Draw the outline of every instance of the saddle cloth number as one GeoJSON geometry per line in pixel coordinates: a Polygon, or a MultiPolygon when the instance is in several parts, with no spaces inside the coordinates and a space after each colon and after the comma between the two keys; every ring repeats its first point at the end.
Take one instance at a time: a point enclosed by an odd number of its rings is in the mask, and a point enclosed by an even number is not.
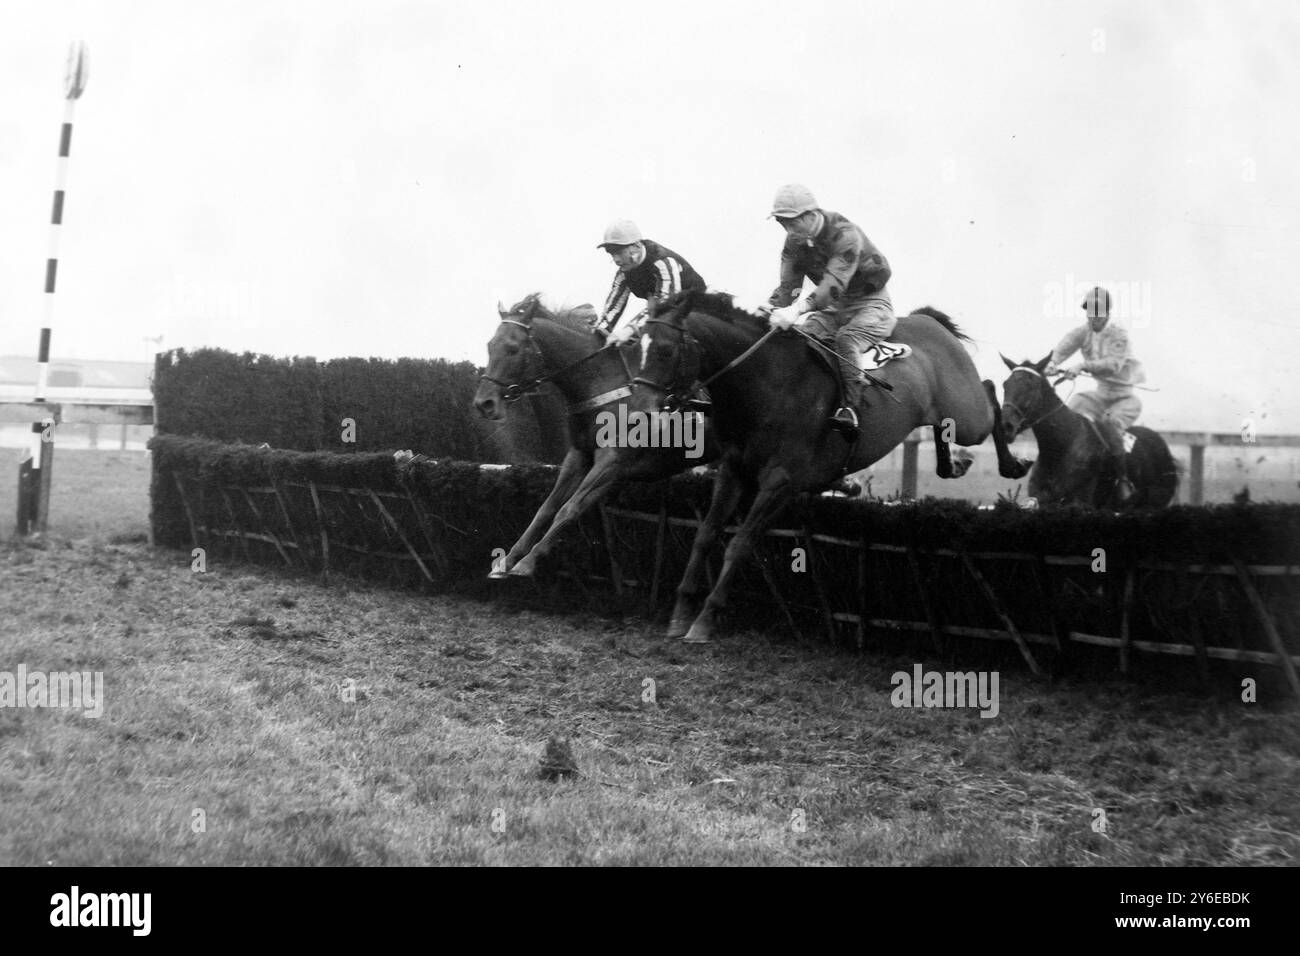
{"type": "Polygon", "coordinates": [[[859,368],[865,371],[872,371],[883,367],[887,362],[897,359],[905,358],[911,355],[913,349],[908,345],[899,343],[881,342],[872,345],[863,350],[859,358],[859,368]]]}

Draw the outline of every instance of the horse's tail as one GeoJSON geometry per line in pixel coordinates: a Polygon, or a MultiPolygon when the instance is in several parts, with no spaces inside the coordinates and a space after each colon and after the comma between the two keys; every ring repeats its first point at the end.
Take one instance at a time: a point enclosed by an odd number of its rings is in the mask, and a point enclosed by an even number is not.
{"type": "Polygon", "coordinates": [[[970,337],[960,329],[950,317],[936,308],[927,305],[913,310],[912,315],[924,315],[933,319],[942,325],[947,331],[960,340],[967,341],[973,341],[970,337]]]}
{"type": "Polygon", "coordinates": [[[1145,491],[1146,505],[1163,508],[1175,499],[1180,481],[1186,470],[1184,464],[1174,457],[1166,441],[1156,432],[1144,426],[1132,426],[1129,430],[1139,438],[1145,454],[1148,478],[1145,491]]]}

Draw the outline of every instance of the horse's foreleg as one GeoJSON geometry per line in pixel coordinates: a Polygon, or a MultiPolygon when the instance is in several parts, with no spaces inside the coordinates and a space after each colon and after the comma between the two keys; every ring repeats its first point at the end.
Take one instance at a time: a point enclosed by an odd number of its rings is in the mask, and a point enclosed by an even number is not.
{"type": "Polygon", "coordinates": [[[954,454],[948,442],[943,437],[948,428],[937,425],[932,427],[936,458],[936,473],[938,477],[946,479],[962,477],[967,473],[973,460],[970,453],[961,448],[954,454]]]}
{"type": "Polygon", "coordinates": [[[934,426],[933,429],[936,460],[936,473],[938,477],[945,479],[953,477],[950,450],[947,442],[942,439],[940,426],[934,426]]]}
{"type": "Polygon", "coordinates": [[[590,455],[572,447],[563,460],[555,485],[536,513],[528,527],[507,553],[500,565],[494,567],[489,578],[504,578],[531,549],[547,528],[561,506],[569,500],[592,464],[590,455]]]}
{"type": "Polygon", "coordinates": [[[763,484],[740,529],[727,547],[723,566],[715,586],[705,602],[704,607],[684,637],[687,643],[706,643],[711,640],[716,626],[718,612],[725,606],[731,580],[743,561],[751,555],[759,538],[777,519],[792,499],[793,493],[788,477],[781,473],[763,484]]]}
{"type": "Polygon", "coordinates": [[[739,479],[724,458],[716,474],[710,507],[696,534],[687,566],[677,590],[677,596],[667,632],[669,639],[685,636],[695,617],[695,607],[708,557],[726,522],[736,508],[744,490],[739,479]]]}
{"type": "Polygon", "coordinates": [[[983,380],[983,385],[993,412],[993,426],[992,433],[998,461],[999,474],[1004,478],[1018,479],[1025,476],[1032,465],[1032,461],[1015,458],[1012,454],[1002,426],[1001,409],[997,398],[995,384],[990,380],[983,380]]]}
{"type": "Polygon", "coordinates": [[[559,509],[543,537],[508,573],[515,576],[530,576],[535,572],[537,562],[549,553],[560,534],[606,494],[620,474],[616,449],[603,447],[596,453],[592,467],[585,475],[578,487],[559,509]]]}

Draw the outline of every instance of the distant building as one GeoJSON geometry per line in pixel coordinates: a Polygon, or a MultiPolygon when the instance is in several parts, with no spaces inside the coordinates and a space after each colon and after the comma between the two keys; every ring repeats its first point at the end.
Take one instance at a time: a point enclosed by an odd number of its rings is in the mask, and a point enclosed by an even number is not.
{"type": "MultiPolygon", "coordinates": [[[[89,360],[61,360],[51,362],[48,382],[51,387],[149,389],[153,367],[151,363],[89,360]]],[[[0,385],[35,385],[37,378],[37,362],[33,356],[0,356],[0,385]]]]}
{"type": "MultiPolygon", "coordinates": [[[[151,381],[153,363],[89,360],[60,360],[51,362],[48,380],[48,399],[75,402],[113,402],[150,404],[152,400],[151,381]]],[[[34,356],[12,356],[0,356],[0,401],[30,401],[33,396],[38,374],[38,364],[34,356]]]]}

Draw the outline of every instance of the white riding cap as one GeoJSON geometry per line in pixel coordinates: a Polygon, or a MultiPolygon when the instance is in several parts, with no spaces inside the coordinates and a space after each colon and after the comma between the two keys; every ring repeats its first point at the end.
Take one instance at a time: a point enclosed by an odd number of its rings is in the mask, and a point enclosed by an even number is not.
{"type": "Polygon", "coordinates": [[[816,199],[808,188],[799,184],[787,184],[778,189],[773,201],[773,207],[769,217],[788,218],[794,218],[806,212],[819,208],[816,199]]]}
{"type": "Polygon", "coordinates": [[[605,248],[609,246],[624,246],[643,241],[643,237],[636,223],[627,219],[620,219],[613,222],[606,228],[602,243],[598,244],[598,248],[605,248]]]}

